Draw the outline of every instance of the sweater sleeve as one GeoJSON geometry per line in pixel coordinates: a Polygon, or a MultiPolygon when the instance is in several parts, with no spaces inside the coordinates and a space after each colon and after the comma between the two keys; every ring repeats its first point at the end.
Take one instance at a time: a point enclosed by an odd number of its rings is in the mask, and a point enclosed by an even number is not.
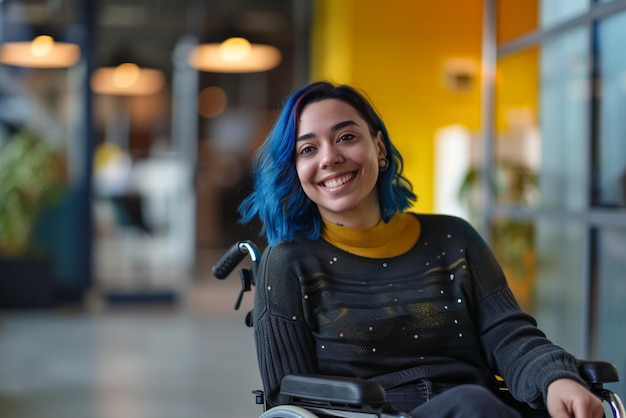
{"type": "Polygon", "coordinates": [[[474,283],[476,321],[482,347],[490,367],[504,378],[505,382],[511,393],[515,398],[537,408],[544,408],[548,385],[559,378],[568,378],[587,386],[578,373],[578,363],[575,357],[550,341],[538,327],[534,318],[523,312],[507,284],[504,274],[494,255],[477,232],[467,224],[471,243],[467,249],[467,255],[474,283]]]}
{"type": "Polygon", "coordinates": [[[267,248],[262,257],[256,279],[254,310],[254,333],[258,363],[267,405],[271,407],[287,402],[280,395],[280,386],[283,376],[290,374],[317,373],[317,367],[314,340],[311,332],[304,319],[300,286],[298,278],[290,269],[288,254],[282,246],[267,248]]]}

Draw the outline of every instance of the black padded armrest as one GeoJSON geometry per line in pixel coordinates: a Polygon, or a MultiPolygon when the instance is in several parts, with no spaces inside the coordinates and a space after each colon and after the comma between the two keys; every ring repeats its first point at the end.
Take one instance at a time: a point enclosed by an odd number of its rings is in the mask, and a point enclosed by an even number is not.
{"type": "Polygon", "coordinates": [[[339,404],[365,405],[378,406],[386,403],[386,397],[383,388],[376,382],[364,379],[344,377],[315,375],[286,375],[281,382],[281,394],[290,396],[296,399],[304,399],[339,404]]]}
{"type": "Polygon", "coordinates": [[[611,363],[606,361],[590,360],[579,360],[579,372],[583,379],[589,383],[593,384],[615,382],[619,381],[618,372],[616,366],[611,363]]]}

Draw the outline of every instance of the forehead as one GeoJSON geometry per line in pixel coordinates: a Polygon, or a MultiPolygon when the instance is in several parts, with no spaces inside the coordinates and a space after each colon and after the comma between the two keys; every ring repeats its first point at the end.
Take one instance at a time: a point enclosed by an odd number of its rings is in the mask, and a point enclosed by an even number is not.
{"type": "Polygon", "coordinates": [[[324,100],[313,102],[305,106],[300,113],[298,121],[298,133],[308,132],[312,132],[329,129],[339,123],[351,120],[356,122],[360,127],[366,127],[367,124],[353,106],[343,101],[338,99],[324,99],[324,100]]]}

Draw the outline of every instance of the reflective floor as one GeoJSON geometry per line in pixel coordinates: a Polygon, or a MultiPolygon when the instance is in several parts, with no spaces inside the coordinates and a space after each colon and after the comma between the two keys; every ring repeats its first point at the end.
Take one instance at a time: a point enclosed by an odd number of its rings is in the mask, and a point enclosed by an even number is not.
{"type": "Polygon", "coordinates": [[[0,417],[5,418],[149,418],[239,418],[258,417],[262,412],[261,406],[255,405],[251,391],[260,388],[251,329],[246,327],[243,319],[251,304],[252,294],[247,293],[240,311],[234,311],[233,307],[238,291],[239,281],[233,280],[203,279],[189,286],[181,302],[175,306],[136,306],[114,307],[95,304],[84,310],[58,310],[41,312],[0,312],[0,417]]]}

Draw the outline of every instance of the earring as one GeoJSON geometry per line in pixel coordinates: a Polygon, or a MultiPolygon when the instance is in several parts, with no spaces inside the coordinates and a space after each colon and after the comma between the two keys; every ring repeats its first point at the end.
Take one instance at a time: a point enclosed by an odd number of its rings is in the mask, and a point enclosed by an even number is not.
{"type": "Polygon", "coordinates": [[[383,157],[380,161],[379,166],[379,171],[382,172],[386,171],[389,167],[389,162],[387,158],[383,157]]]}

